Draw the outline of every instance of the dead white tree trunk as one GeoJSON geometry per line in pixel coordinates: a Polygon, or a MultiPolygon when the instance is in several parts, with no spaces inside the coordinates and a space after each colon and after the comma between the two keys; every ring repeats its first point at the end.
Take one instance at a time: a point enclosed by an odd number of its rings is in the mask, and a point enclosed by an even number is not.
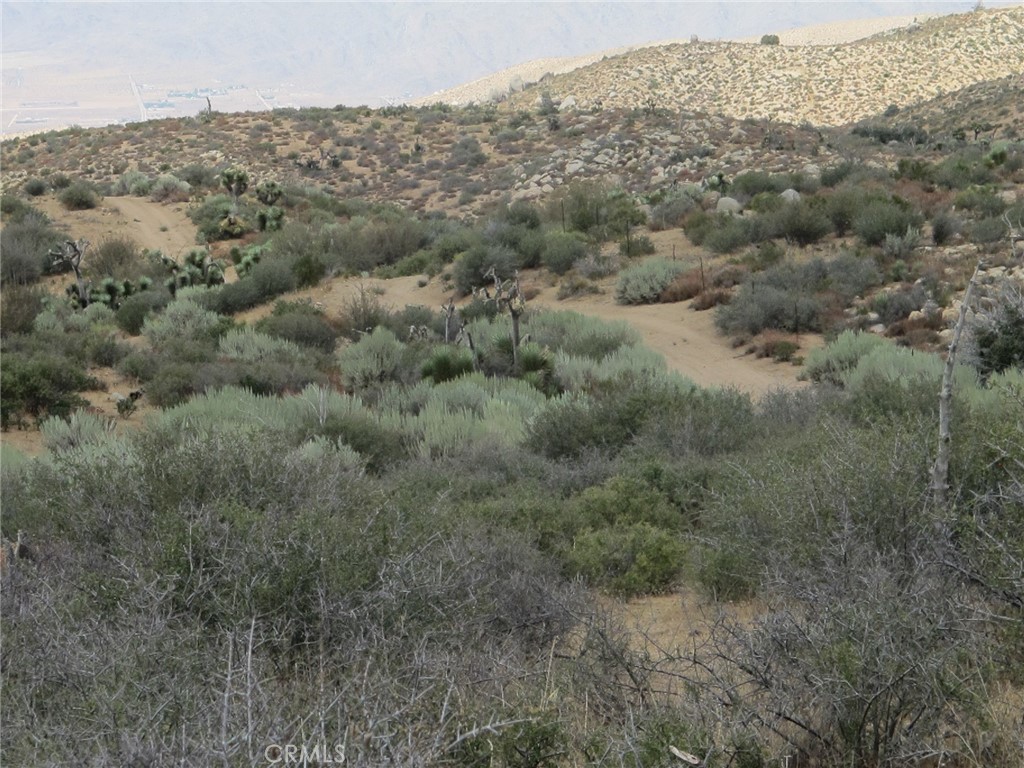
{"type": "Polygon", "coordinates": [[[451,333],[454,323],[456,307],[455,308],[454,300],[450,298],[447,304],[441,306],[445,316],[445,327],[444,340],[447,345],[452,339],[452,333],[451,333]]]}
{"type": "Polygon", "coordinates": [[[493,266],[484,277],[494,279],[495,295],[493,299],[500,310],[507,310],[511,319],[511,339],[513,367],[517,367],[519,348],[521,342],[520,325],[520,319],[525,311],[525,299],[522,294],[520,284],[518,270],[512,279],[503,282],[497,275],[493,266]]]}
{"type": "Polygon", "coordinates": [[[53,260],[54,265],[65,265],[70,267],[75,274],[80,305],[85,308],[89,303],[89,295],[88,286],[82,275],[81,264],[86,251],[90,244],[88,240],[80,239],[75,241],[66,240],[62,245],[51,250],[48,254],[53,260]]]}
{"type": "Polygon", "coordinates": [[[979,275],[982,270],[982,265],[979,261],[964,293],[958,317],[950,344],[944,369],[939,399],[939,440],[936,458],[932,468],[932,478],[931,487],[934,503],[938,506],[945,506],[949,486],[948,477],[951,441],[950,419],[951,421],[955,365],[959,342],[964,328],[971,299],[979,275]]]}

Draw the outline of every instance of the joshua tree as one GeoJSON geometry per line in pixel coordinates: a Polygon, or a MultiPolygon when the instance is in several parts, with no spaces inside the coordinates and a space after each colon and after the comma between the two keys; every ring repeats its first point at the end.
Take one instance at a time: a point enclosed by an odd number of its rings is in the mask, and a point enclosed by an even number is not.
{"type": "Polygon", "coordinates": [[[275,180],[269,180],[258,183],[255,190],[257,199],[263,204],[269,206],[273,206],[281,196],[283,191],[280,185],[275,180]]]}
{"type": "Polygon", "coordinates": [[[223,171],[221,175],[221,180],[222,184],[232,197],[232,216],[237,215],[238,207],[238,199],[248,189],[249,183],[249,175],[244,169],[234,166],[223,171]]]}

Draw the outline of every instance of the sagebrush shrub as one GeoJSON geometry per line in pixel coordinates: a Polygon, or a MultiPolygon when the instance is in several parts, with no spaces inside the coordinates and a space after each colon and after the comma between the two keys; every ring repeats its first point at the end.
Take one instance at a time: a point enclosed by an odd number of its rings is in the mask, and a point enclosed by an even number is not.
{"type": "Polygon", "coordinates": [[[886,234],[882,246],[882,253],[885,258],[895,260],[905,260],[909,258],[919,243],[920,235],[920,231],[909,226],[906,231],[901,235],[897,234],[886,234]]]}
{"type": "Polygon", "coordinates": [[[681,263],[660,259],[655,259],[622,271],[616,288],[616,301],[621,304],[642,304],[657,303],[662,293],[685,268],[681,263]]]}
{"type": "Polygon", "coordinates": [[[805,364],[804,375],[812,381],[829,383],[837,386],[841,385],[847,372],[856,367],[860,359],[877,347],[888,342],[873,334],[845,330],[833,341],[823,347],[812,349],[807,356],[805,364]]]}
{"type": "Polygon", "coordinates": [[[179,299],[168,304],[162,313],[147,317],[142,324],[142,332],[154,347],[158,348],[171,342],[210,341],[222,326],[220,317],[214,312],[204,309],[192,301],[179,299]]]}
{"type": "Polygon", "coordinates": [[[377,327],[370,333],[362,337],[359,341],[340,350],[338,354],[338,361],[343,380],[347,386],[358,392],[379,387],[388,382],[399,380],[403,361],[403,345],[391,331],[382,327],[377,327]]]}
{"type": "Polygon", "coordinates": [[[154,181],[150,187],[149,195],[152,200],[159,202],[188,202],[192,187],[186,182],[170,174],[162,174],[154,181]]]}
{"type": "Polygon", "coordinates": [[[739,292],[729,304],[720,306],[715,314],[715,323],[723,332],[733,334],[739,333],[756,334],[767,328],[772,328],[797,333],[820,330],[822,305],[816,297],[793,290],[782,289],[769,285],[755,285],[748,283],[742,286],[739,292]]]}
{"type": "Polygon", "coordinates": [[[59,198],[60,202],[69,210],[83,210],[95,208],[99,205],[100,198],[93,186],[83,181],[78,181],[73,183],[60,193],[59,198]]]}

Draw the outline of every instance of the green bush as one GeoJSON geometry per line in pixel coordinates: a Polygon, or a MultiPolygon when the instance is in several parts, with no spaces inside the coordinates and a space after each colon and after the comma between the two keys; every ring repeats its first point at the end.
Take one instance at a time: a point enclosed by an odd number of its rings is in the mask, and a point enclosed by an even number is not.
{"type": "Polygon", "coordinates": [[[174,173],[175,176],[189,184],[192,188],[197,189],[208,188],[219,186],[218,177],[215,169],[205,164],[195,163],[183,167],[174,173]]]}
{"type": "Polygon", "coordinates": [[[763,192],[780,193],[791,186],[788,176],[777,174],[771,174],[761,171],[748,171],[736,176],[732,183],[730,191],[734,194],[749,199],[763,192]]]}
{"type": "Polygon", "coordinates": [[[430,379],[436,384],[455,379],[473,370],[473,362],[472,353],[463,347],[443,346],[436,347],[421,369],[421,374],[424,379],[430,379]]]}
{"type": "Polygon", "coordinates": [[[886,291],[875,296],[871,304],[872,311],[878,313],[883,323],[891,324],[907,318],[911,312],[921,309],[927,300],[927,295],[924,289],[919,284],[895,291],[886,291]]]}
{"type": "Polygon", "coordinates": [[[721,254],[733,253],[752,241],[752,221],[738,216],[721,215],[714,219],[715,225],[707,232],[702,241],[702,245],[714,253],[721,254]]]}
{"type": "Polygon", "coordinates": [[[516,268],[517,255],[507,247],[499,246],[474,245],[455,262],[453,273],[453,281],[456,288],[463,296],[471,293],[474,288],[493,284],[492,279],[483,277],[492,267],[500,280],[511,278],[516,268]]]}
{"type": "Polygon", "coordinates": [[[653,242],[648,236],[640,234],[635,234],[619,242],[619,254],[626,258],[632,258],[643,255],[649,255],[655,253],[655,247],[653,242]]]}
{"type": "Polygon", "coordinates": [[[655,259],[621,271],[616,290],[616,301],[621,304],[642,304],[657,303],[660,299],[661,294],[685,268],[681,263],[660,259],[655,259]]]}
{"type": "Polygon", "coordinates": [[[366,460],[367,469],[373,472],[380,472],[410,455],[407,438],[399,430],[383,425],[374,417],[362,412],[330,413],[318,433],[334,441],[350,447],[366,460]]]}
{"type": "Polygon", "coordinates": [[[129,353],[118,362],[116,370],[124,376],[142,382],[150,381],[157,373],[161,364],[160,359],[157,354],[149,351],[135,351],[129,353]]]}
{"type": "Polygon", "coordinates": [[[794,203],[788,203],[779,209],[774,215],[776,231],[783,237],[803,247],[818,241],[832,230],[831,223],[821,206],[809,201],[802,201],[794,203]]]}
{"type": "Polygon", "coordinates": [[[780,44],[780,39],[778,35],[772,34],[766,34],[761,37],[760,42],[761,45],[771,45],[776,46],[780,44]]]}
{"type": "Polygon", "coordinates": [[[874,201],[867,204],[855,217],[852,224],[852,229],[865,244],[872,246],[880,246],[888,235],[902,236],[909,229],[919,229],[922,217],[895,201],[874,201]]]}
{"type": "Polygon", "coordinates": [[[492,221],[486,228],[485,240],[489,245],[503,247],[515,252],[517,266],[521,269],[538,267],[541,263],[545,242],[544,236],[539,229],[531,228],[525,225],[514,225],[508,222],[492,221]]]}
{"type": "Polygon", "coordinates": [[[886,234],[882,246],[882,254],[885,259],[896,261],[906,261],[911,257],[919,242],[920,232],[916,229],[909,227],[902,235],[894,234],[886,234]]]}
{"type": "Polygon", "coordinates": [[[729,304],[719,306],[716,311],[715,322],[719,329],[728,334],[746,334],[753,335],[770,328],[797,333],[821,330],[821,302],[816,298],[798,291],[782,289],[769,285],[755,285],[748,283],[742,286],[739,292],[729,304]]]}
{"type": "Polygon", "coordinates": [[[591,585],[604,588],[624,597],[662,593],[670,590],[685,564],[685,547],[675,535],[643,522],[628,525],[584,531],[576,537],[573,548],[566,554],[567,568],[573,576],[582,576],[591,585]]]}
{"type": "Polygon", "coordinates": [[[529,425],[526,444],[535,452],[552,459],[577,457],[596,450],[616,454],[627,446],[651,420],[664,418],[666,413],[679,410],[685,403],[685,394],[691,385],[678,378],[642,372],[634,374],[630,372],[604,384],[599,391],[591,395],[567,394],[551,399],[536,412],[529,425]]]}
{"type": "Polygon", "coordinates": [[[989,244],[997,242],[1003,239],[1006,235],[1006,226],[1004,221],[998,217],[992,217],[979,220],[970,225],[968,231],[968,236],[970,241],[977,244],[989,244]]]}
{"type": "Polygon", "coordinates": [[[838,185],[848,177],[855,167],[853,163],[848,161],[844,161],[836,165],[821,169],[820,182],[822,186],[832,188],[838,185]]]}
{"type": "Polygon", "coordinates": [[[294,290],[298,285],[298,279],[293,268],[295,264],[281,258],[266,258],[253,266],[244,279],[215,288],[197,299],[203,306],[221,314],[230,315],[266,302],[284,293],[294,290]]]}
{"type": "Polygon", "coordinates": [[[312,309],[306,310],[301,308],[296,311],[289,311],[289,308],[296,305],[278,301],[273,313],[257,322],[256,329],[271,336],[287,340],[326,353],[334,352],[338,334],[321,313],[312,309]]]}
{"type": "Polygon", "coordinates": [[[574,233],[564,233],[555,231],[549,233],[545,236],[541,260],[544,266],[556,275],[563,275],[571,269],[575,263],[586,255],[587,251],[584,241],[574,233]]]}
{"type": "Polygon", "coordinates": [[[932,221],[932,232],[933,242],[937,245],[943,245],[949,242],[955,235],[959,233],[962,227],[962,223],[959,218],[949,211],[941,211],[935,215],[932,221]]]}
{"type": "Polygon", "coordinates": [[[1008,369],[1016,368],[1024,370],[1024,304],[1018,298],[1015,302],[1010,294],[998,303],[995,311],[988,321],[975,331],[978,360],[978,370],[985,378],[1008,369]]]}
{"type": "Polygon", "coordinates": [[[761,576],[757,571],[758,563],[750,558],[738,547],[721,546],[705,550],[701,559],[699,573],[700,583],[712,598],[718,601],[727,602],[750,599],[755,593],[761,576]]]}
{"type": "Polygon", "coordinates": [[[153,182],[146,174],[136,170],[127,170],[121,176],[114,185],[112,189],[112,194],[120,196],[132,195],[133,196],[148,196],[152,188],[153,182]]]}
{"type": "Polygon", "coordinates": [[[84,260],[85,273],[93,278],[103,278],[108,277],[122,279],[137,279],[142,273],[142,263],[139,249],[134,240],[126,236],[105,238],[91,255],[84,260]]]}
{"type": "Polygon", "coordinates": [[[154,375],[147,381],[146,395],[148,400],[155,406],[161,408],[169,408],[182,404],[198,391],[194,383],[196,371],[195,367],[189,364],[180,362],[170,362],[159,367],[154,375]]]}
{"type": "Polygon", "coordinates": [[[991,169],[986,166],[983,156],[980,150],[976,148],[969,148],[942,160],[935,169],[934,180],[940,185],[950,189],[965,189],[972,185],[984,185],[993,183],[995,176],[991,169]]]}
{"type": "Polygon", "coordinates": [[[45,193],[47,189],[46,181],[38,178],[30,178],[22,186],[23,191],[28,195],[32,197],[36,197],[45,193]]]}
{"type": "Polygon", "coordinates": [[[955,206],[960,209],[973,211],[983,217],[996,217],[1003,213],[1007,208],[1006,204],[993,188],[985,186],[971,186],[957,194],[954,200],[955,206]]]}
{"type": "Polygon", "coordinates": [[[568,230],[580,232],[600,241],[615,235],[624,235],[627,227],[644,224],[646,218],[634,199],[623,190],[610,188],[602,183],[588,181],[572,183],[560,190],[548,207],[548,220],[563,222],[568,230]]]}
{"type": "Polygon", "coordinates": [[[691,243],[697,246],[701,246],[710,232],[716,227],[717,221],[725,216],[723,214],[713,215],[702,210],[697,210],[687,217],[683,224],[684,232],[691,243]]]}
{"type": "Polygon", "coordinates": [[[857,189],[847,187],[836,191],[826,199],[825,214],[829,219],[837,236],[842,237],[852,228],[855,220],[867,202],[867,196],[857,189]]]}
{"type": "Polygon", "coordinates": [[[61,233],[52,227],[49,221],[44,215],[28,207],[18,216],[12,216],[0,230],[0,252],[2,256],[0,263],[0,279],[4,283],[14,283],[25,284],[35,281],[43,274],[49,271],[53,259],[48,255],[50,250],[60,244],[64,239],[61,233]]]}
{"type": "Polygon", "coordinates": [[[232,212],[232,199],[226,195],[211,195],[206,198],[201,205],[189,211],[189,217],[197,228],[197,235],[201,242],[209,242],[228,238],[234,236],[230,232],[226,231],[222,225],[232,212]]]}
{"type": "Polygon", "coordinates": [[[94,187],[86,182],[77,180],[60,193],[59,199],[63,206],[69,210],[84,210],[96,208],[99,204],[100,198],[94,187]]]}
{"type": "Polygon", "coordinates": [[[51,353],[42,352],[29,355],[18,353],[6,352],[0,370],[0,389],[4,393],[0,405],[1,426],[5,430],[22,421],[25,416],[31,416],[38,420],[46,416],[67,417],[73,409],[87,405],[86,401],[76,394],[83,390],[100,388],[102,384],[87,375],[83,369],[67,358],[51,353]]]}
{"type": "Polygon", "coordinates": [[[4,286],[0,298],[0,335],[5,337],[16,334],[26,334],[31,332],[36,318],[43,310],[46,302],[50,295],[42,286],[29,286],[12,283],[4,286]]]}
{"type": "Polygon", "coordinates": [[[652,202],[650,218],[650,226],[653,231],[658,231],[681,226],[685,218],[697,205],[700,194],[699,188],[694,185],[684,186],[682,191],[668,196],[656,203],[652,202]]]}

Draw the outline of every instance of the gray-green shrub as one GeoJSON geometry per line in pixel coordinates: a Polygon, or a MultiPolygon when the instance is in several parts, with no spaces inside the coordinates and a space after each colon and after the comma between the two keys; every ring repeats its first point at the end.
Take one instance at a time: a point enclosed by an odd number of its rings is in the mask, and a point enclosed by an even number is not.
{"type": "Polygon", "coordinates": [[[566,233],[554,231],[545,235],[541,257],[541,261],[545,267],[555,274],[562,275],[572,269],[576,262],[583,258],[587,252],[586,244],[576,233],[566,233]]]}
{"type": "Polygon", "coordinates": [[[895,201],[877,201],[870,202],[854,217],[851,228],[865,244],[873,246],[881,245],[887,235],[902,236],[909,229],[918,229],[922,223],[920,215],[895,201]]]}
{"type": "Polygon", "coordinates": [[[621,304],[641,304],[658,303],[661,294],[685,268],[682,263],[661,259],[653,259],[622,271],[616,288],[616,301],[621,304]]]}

